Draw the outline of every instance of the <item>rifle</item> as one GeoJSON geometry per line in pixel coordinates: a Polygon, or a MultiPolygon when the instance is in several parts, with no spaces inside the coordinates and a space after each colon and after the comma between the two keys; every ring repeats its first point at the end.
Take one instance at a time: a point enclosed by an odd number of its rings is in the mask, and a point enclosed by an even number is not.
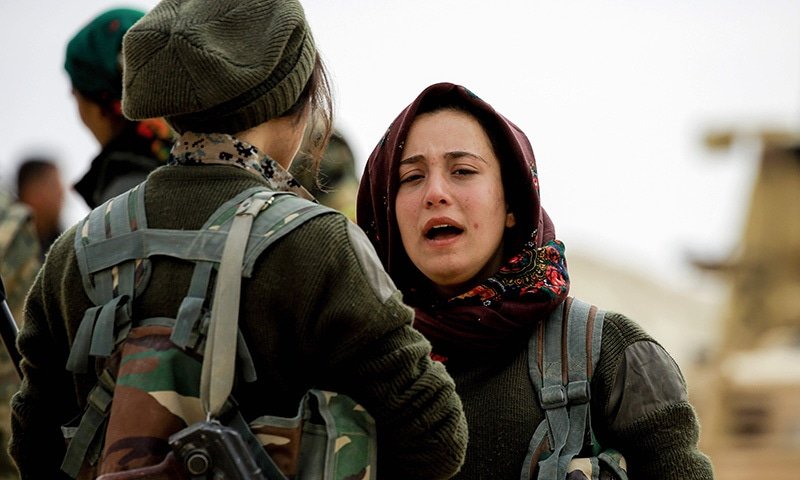
{"type": "Polygon", "coordinates": [[[250,480],[287,479],[271,462],[266,471],[262,471],[252,453],[238,432],[233,428],[224,426],[215,421],[205,421],[196,423],[172,435],[169,439],[171,450],[162,462],[156,465],[101,475],[97,480],[164,480],[169,479],[190,480],[213,479],[250,480]],[[275,473],[269,475],[270,470],[275,473]]]}
{"type": "Polygon", "coordinates": [[[17,325],[7,303],[7,296],[4,284],[0,276],[0,335],[10,358],[13,363],[18,375],[21,380],[22,374],[20,367],[21,356],[16,347],[16,340],[18,332],[17,325]]]}

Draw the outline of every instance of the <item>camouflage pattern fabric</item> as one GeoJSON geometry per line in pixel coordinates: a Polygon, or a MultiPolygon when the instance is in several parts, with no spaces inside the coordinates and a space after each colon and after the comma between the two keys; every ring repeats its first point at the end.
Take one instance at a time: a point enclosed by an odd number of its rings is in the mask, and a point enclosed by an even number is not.
{"type": "Polygon", "coordinates": [[[251,422],[250,427],[278,467],[290,480],[371,480],[376,478],[377,450],[374,421],[366,410],[347,396],[328,391],[310,390],[303,399],[297,416],[291,419],[268,416],[262,416],[251,422]]]}
{"type": "MultiPolygon", "coordinates": [[[[566,480],[628,480],[626,459],[621,453],[613,449],[605,449],[589,457],[575,457],[568,463],[567,470],[566,480]]],[[[534,455],[535,463],[529,478],[537,478],[539,474],[538,462],[549,458],[549,442],[545,440],[538,450],[538,454],[534,455]]],[[[595,444],[598,450],[600,445],[595,444]]]]}
{"type": "MultiPolygon", "coordinates": [[[[117,376],[103,451],[98,469],[83,467],[78,479],[94,479],[94,476],[158,465],[171,450],[167,440],[174,433],[204,419],[199,393],[201,358],[176,347],[169,339],[173,328],[164,326],[143,326],[132,329],[119,352],[108,361],[108,368],[117,376]]],[[[297,417],[291,418],[263,416],[251,422],[250,428],[281,471],[291,480],[372,480],[376,479],[377,448],[374,420],[366,410],[347,396],[321,390],[310,390],[302,400],[297,417]]]]}
{"type": "Polygon", "coordinates": [[[176,347],[169,339],[173,328],[162,326],[142,326],[132,329],[122,347],[119,358],[114,394],[99,473],[103,474],[159,464],[170,450],[168,439],[170,435],[204,418],[199,396],[201,358],[176,347]]]}
{"type": "Polygon", "coordinates": [[[291,192],[304,199],[314,201],[314,197],[292,175],[273,159],[261,153],[253,146],[228,134],[186,132],[174,143],[168,165],[193,165],[206,164],[229,165],[244,169],[259,175],[268,183],[269,188],[275,191],[291,192]]]}
{"type": "Polygon", "coordinates": [[[5,192],[0,192],[0,271],[8,298],[9,307],[17,320],[22,319],[22,310],[25,297],[40,267],[40,248],[29,208],[16,200],[9,194],[5,192]]]}
{"type": "MultiPolygon", "coordinates": [[[[6,290],[9,307],[17,323],[22,319],[24,299],[40,267],[40,248],[29,208],[16,201],[10,194],[0,191],[0,273],[6,290]]],[[[16,469],[7,453],[6,448],[10,434],[10,398],[19,387],[19,378],[7,352],[3,347],[0,351],[0,479],[19,478],[16,469]]]]}
{"type": "Polygon", "coordinates": [[[613,449],[609,449],[594,457],[589,457],[573,458],[570,462],[567,468],[567,480],[627,480],[627,465],[625,460],[621,453],[613,449]]]}

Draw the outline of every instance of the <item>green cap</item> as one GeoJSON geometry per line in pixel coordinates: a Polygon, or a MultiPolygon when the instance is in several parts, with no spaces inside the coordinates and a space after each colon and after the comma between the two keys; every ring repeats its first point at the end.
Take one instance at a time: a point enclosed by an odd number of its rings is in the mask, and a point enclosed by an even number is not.
{"type": "Polygon", "coordinates": [[[102,13],[81,29],[68,43],[66,51],[65,68],[71,80],[73,88],[92,99],[101,99],[118,100],[122,98],[122,74],[121,49],[123,36],[128,29],[143,16],[144,12],[131,9],[113,9],[102,13]]]}
{"type": "Polygon", "coordinates": [[[163,0],[126,34],[123,44],[125,63],[122,109],[125,116],[135,120],[162,116],[179,132],[234,133],[248,129],[284,114],[297,102],[314,68],[316,49],[302,8],[297,0],[163,0]]]}

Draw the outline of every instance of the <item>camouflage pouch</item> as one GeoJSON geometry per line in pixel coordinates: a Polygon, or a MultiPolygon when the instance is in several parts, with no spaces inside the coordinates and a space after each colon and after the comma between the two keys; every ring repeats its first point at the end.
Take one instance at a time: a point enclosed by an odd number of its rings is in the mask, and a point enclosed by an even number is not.
{"type": "Polygon", "coordinates": [[[171,451],[167,440],[171,434],[204,419],[199,397],[200,356],[176,347],[170,340],[173,328],[163,325],[145,325],[131,329],[122,345],[108,360],[100,381],[90,394],[87,409],[74,425],[61,427],[69,449],[62,468],[78,474],[74,478],[91,479],[103,475],[156,465],[171,451]],[[70,454],[78,449],[83,455],[70,454]]]}
{"type": "Polygon", "coordinates": [[[297,416],[290,418],[262,416],[249,423],[251,429],[280,470],[291,480],[374,480],[376,476],[377,448],[374,421],[366,410],[347,396],[320,390],[310,390],[301,401],[297,416]]]}
{"type": "Polygon", "coordinates": [[[628,480],[627,469],[627,462],[621,453],[613,449],[603,449],[594,441],[594,452],[586,452],[588,456],[576,456],[571,458],[565,469],[565,477],[546,476],[540,467],[541,463],[546,461],[553,454],[549,446],[549,441],[546,437],[526,463],[526,468],[530,469],[523,475],[523,479],[556,479],[564,478],[568,480],[628,480]]]}
{"type": "Polygon", "coordinates": [[[159,463],[170,450],[168,439],[171,434],[204,419],[199,397],[200,357],[177,347],[169,340],[173,329],[165,326],[141,326],[131,330],[121,349],[115,387],[99,470],[100,474],[130,470],[159,463]]]}
{"type": "Polygon", "coordinates": [[[591,457],[576,457],[571,460],[567,468],[567,480],[627,480],[627,465],[623,456],[615,450],[611,449],[607,449],[595,456],[591,457]]]}

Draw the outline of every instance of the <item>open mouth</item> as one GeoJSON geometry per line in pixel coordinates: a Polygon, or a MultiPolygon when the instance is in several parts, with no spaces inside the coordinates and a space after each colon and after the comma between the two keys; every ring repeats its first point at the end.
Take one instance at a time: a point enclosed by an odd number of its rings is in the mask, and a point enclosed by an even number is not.
{"type": "Polygon", "coordinates": [[[463,229],[450,225],[446,224],[442,224],[440,225],[435,225],[428,229],[424,234],[427,239],[434,240],[439,240],[451,238],[461,234],[463,231],[463,229]]]}

